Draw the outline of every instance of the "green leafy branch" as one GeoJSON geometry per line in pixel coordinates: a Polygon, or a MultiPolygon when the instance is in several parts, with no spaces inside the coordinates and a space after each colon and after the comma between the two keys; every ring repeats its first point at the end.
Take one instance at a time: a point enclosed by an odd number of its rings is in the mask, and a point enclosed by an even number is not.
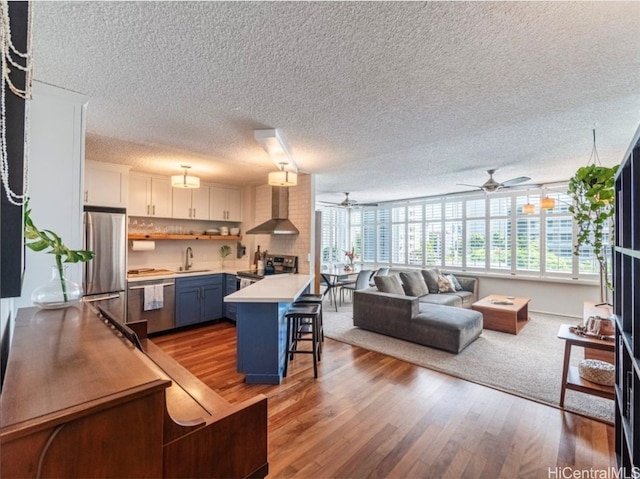
{"type": "Polygon", "coordinates": [[[44,251],[45,249],[50,248],[46,253],[55,255],[56,264],[59,274],[65,303],[68,300],[66,286],[64,282],[63,267],[62,263],[70,263],[85,262],[91,260],[94,256],[94,252],[87,250],[72,250],[65,246],[59,236],[51,230],[40,230],[35,226],[31,217],[31,212],[27,202],[25,206],[24,215],[24,231],[25,245],[34,252],[44,251]]]}
{"type": "MultiPolygon", "coordinates": [[[[602,271],[606,271],[607,260],[603,240],[605,229],[614,215],[615,185],[615,174],[619,166],[605,167],[593,164],[579,168],[569,182],[568,191],[573,200],[573,205],[568,208],[573,215],[578,227],[578,232],[574,249],[574,255],[579,255],[581,245],[591,246],[602,271]]],[[[612,287],[606,279],[608,288],[612,287]]]]}
{"type": "Polygon", "coordinates": [[[231,247],[228,245],[224,245],[220,247],[219,251],[220,255],[223,259],[227,257],[230,253],[231,255],[231,247]]]}

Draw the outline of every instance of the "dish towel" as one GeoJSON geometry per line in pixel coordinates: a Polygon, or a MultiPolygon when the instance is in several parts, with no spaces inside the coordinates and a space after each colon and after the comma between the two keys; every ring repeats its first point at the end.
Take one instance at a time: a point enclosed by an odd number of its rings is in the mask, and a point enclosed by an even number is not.
{"type": "Polygon", "coordinates": [[[252,284],[253,282],[252,280],[248,279],[241,278],[240,281],[240,289],[242,289],[252,284]]]}
{"type": "Polygon", "coordinates": [[[159,284],[157,285],[148,285],[144,286],[144,305],[143,307],[144,311],[159,309],[163,307],[164,300],[163,295],[163,284],[159,284]]]}

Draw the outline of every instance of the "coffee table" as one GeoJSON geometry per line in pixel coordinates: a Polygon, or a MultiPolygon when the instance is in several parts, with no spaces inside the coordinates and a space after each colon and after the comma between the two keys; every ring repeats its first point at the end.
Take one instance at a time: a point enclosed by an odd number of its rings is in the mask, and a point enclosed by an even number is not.
{"type": "Polygon", "coordinates": [[[472,304],[472,309],[483,313],[483,328],[514,334],[518,334],[523,327],[529,322],[528,307],[531,298],[515,297],[500,295],[490,295],[472,304]],[[501,302],[509,302],[514,304],[498,304],[501,302]]]}

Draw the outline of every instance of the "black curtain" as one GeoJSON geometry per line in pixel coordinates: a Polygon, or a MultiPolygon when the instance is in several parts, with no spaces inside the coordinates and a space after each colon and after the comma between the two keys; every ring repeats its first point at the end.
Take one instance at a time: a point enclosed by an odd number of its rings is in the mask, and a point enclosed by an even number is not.
{"type": "MultiPolygon", "coordinates": [[[[22,226],[23,208],[12,204],[8,201],[3,183],[1,193],[2,197],[0,207],[0,294],[1,298],[16,297],[21,295],[22,280],[24,259],[24,251],[22,231],[22,226]]],[[[5,90],[7,154],[9,171],[9,187],[17,194],[23,194],[24,137],[25,101],[9,90],[8,86],[3,83],[5,90]]],[[[27,1],[10,1],[8,4],[10,20],[11,36],[14,45],[18,51],[25,53],[27,46],[28,11],[29,5],[27,1]]],[[[11,78],[15,86],[21,89],[25,88],[25,75],[23,71],[10,66],[11,72],[11,78]]],[[[19,64],[24,65],[24,61],[20,60],[19,64]]]]}

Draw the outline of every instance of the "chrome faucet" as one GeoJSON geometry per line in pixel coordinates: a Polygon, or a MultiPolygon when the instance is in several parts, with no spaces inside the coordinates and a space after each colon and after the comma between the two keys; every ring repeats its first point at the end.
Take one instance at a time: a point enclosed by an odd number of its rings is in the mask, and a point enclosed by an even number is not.
{"type": "Polygon", "coordinates": [[[193,252],[191,247],[189,245],[186,250],[185,266],[183,270],[188,271],[193,265],[191,261],[193,258],[193,252]]]}

